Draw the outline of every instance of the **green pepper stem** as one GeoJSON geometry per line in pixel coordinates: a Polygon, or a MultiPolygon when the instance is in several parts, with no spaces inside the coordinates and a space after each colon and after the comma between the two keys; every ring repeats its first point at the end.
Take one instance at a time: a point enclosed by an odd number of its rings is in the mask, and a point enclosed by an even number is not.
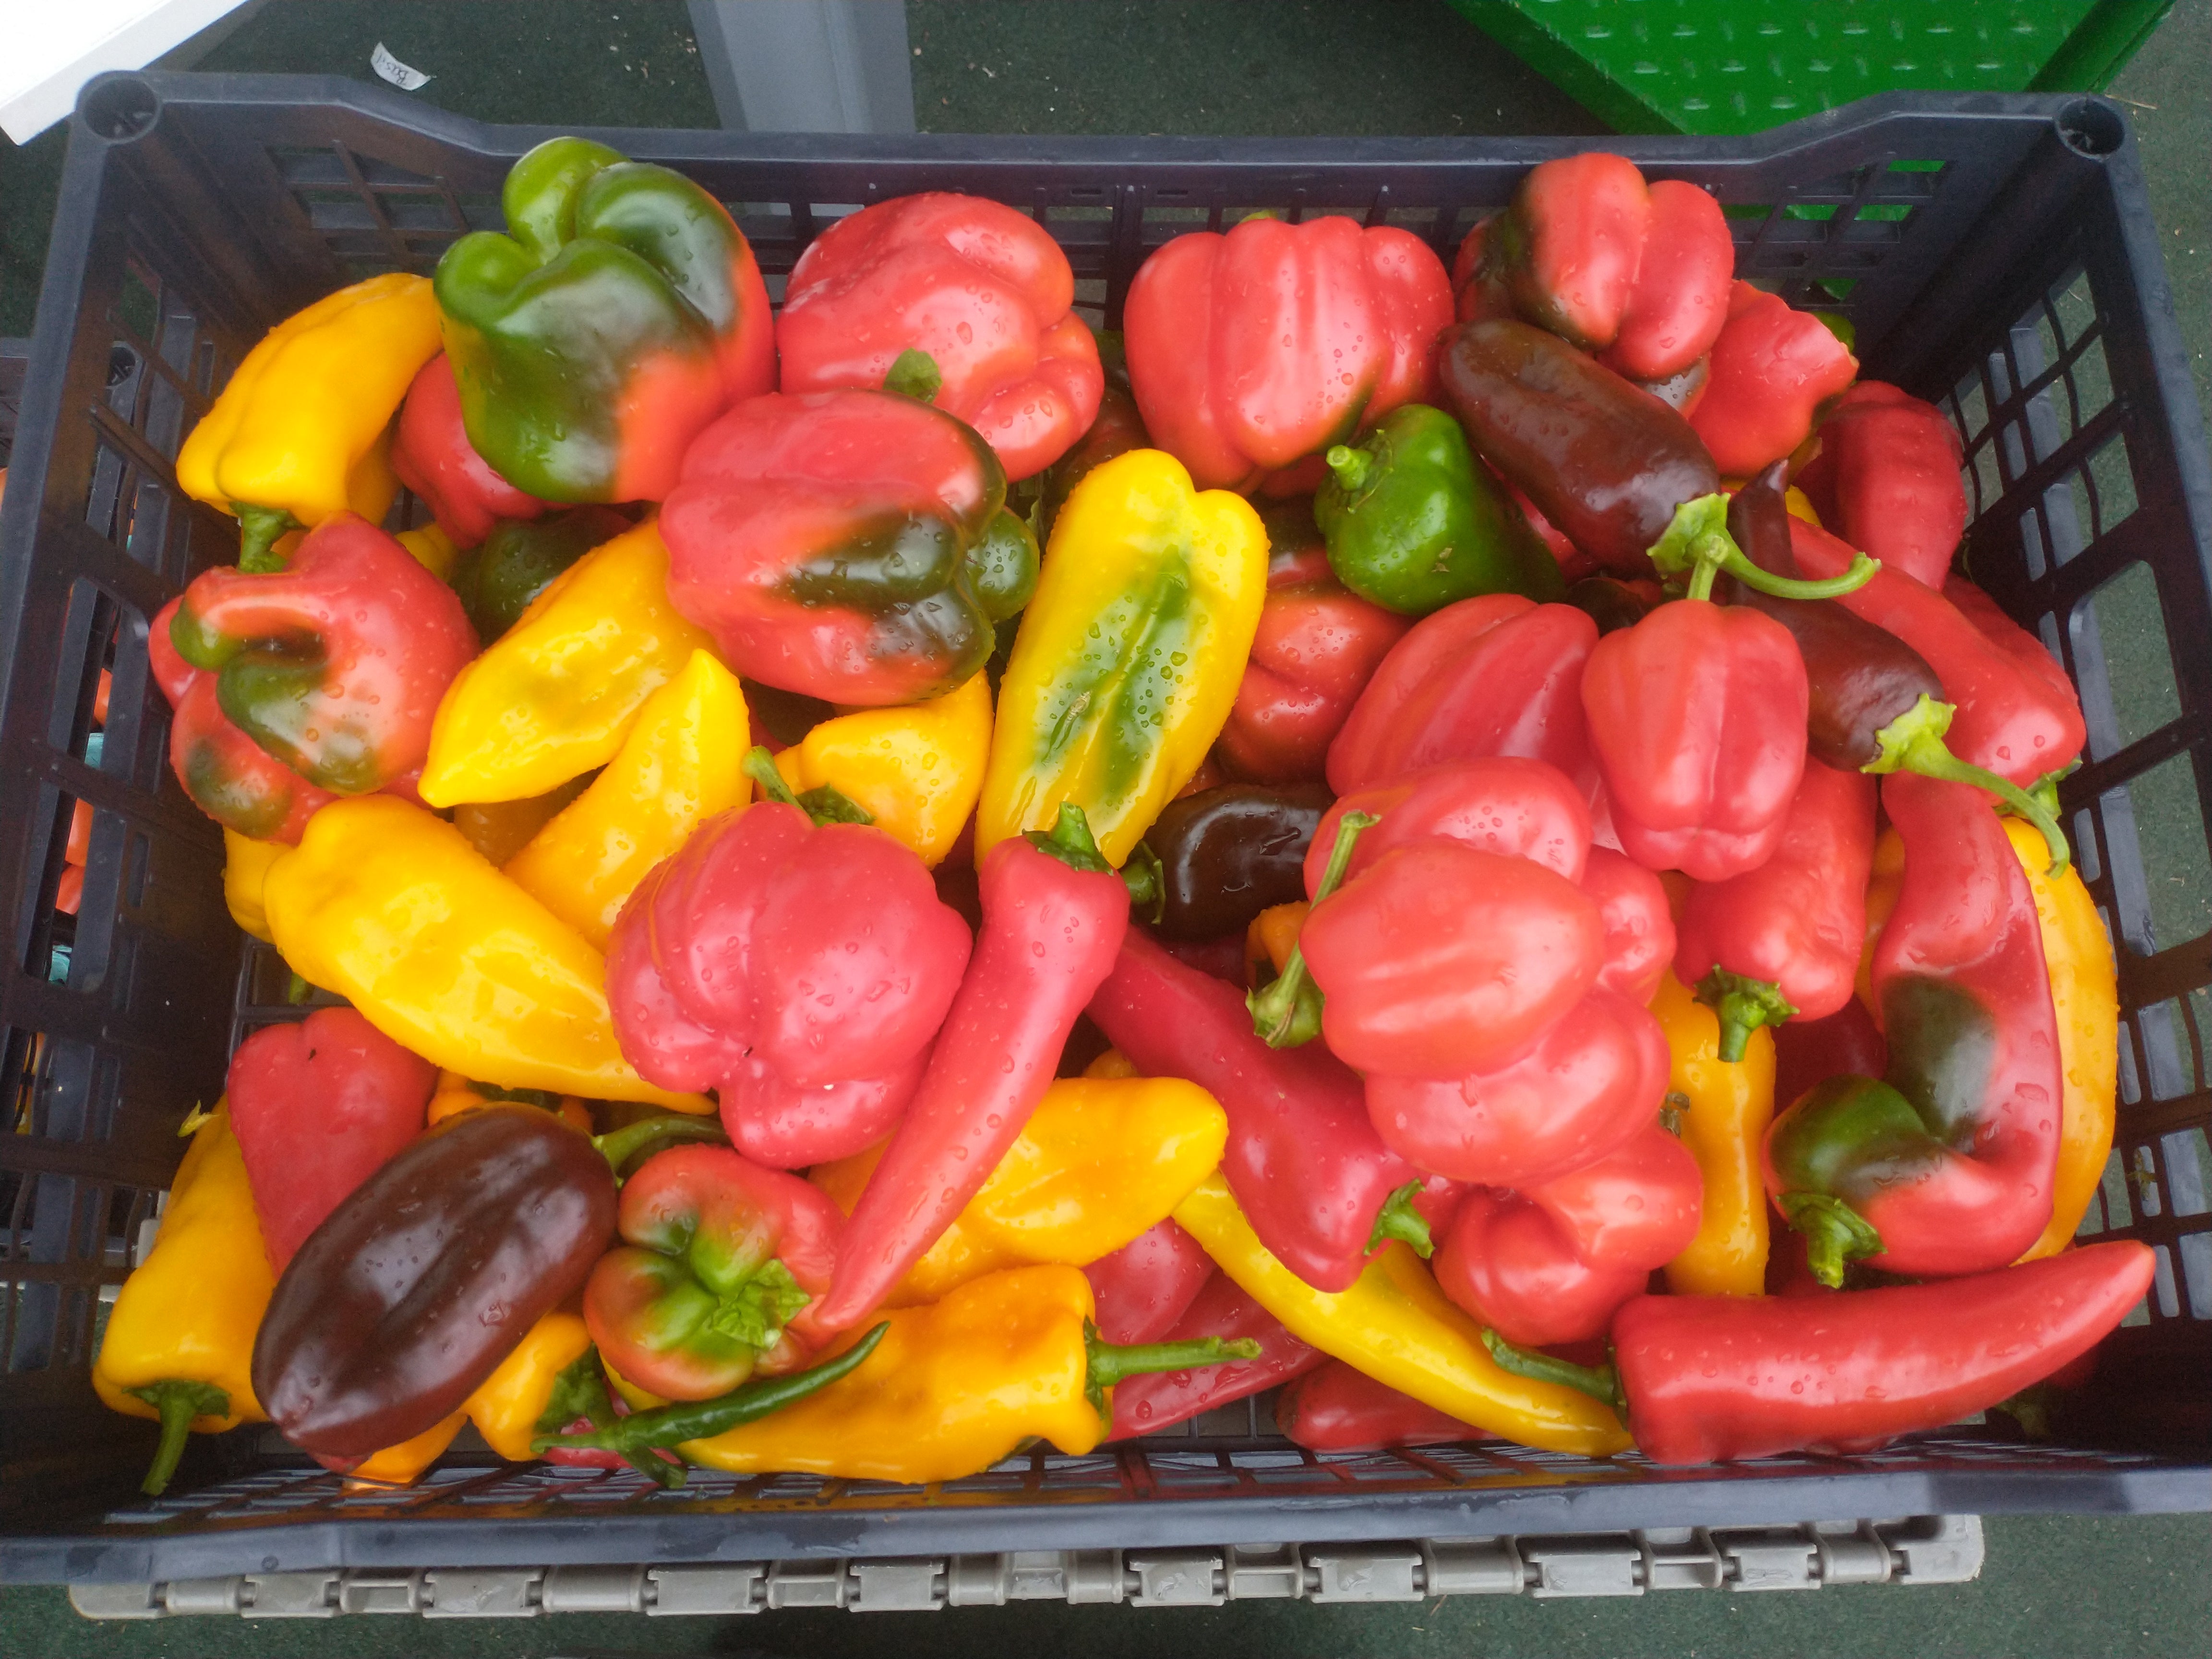
{"type": "Polygon", "coordinates": [[[729,1145],[728,1137],[717,1118],[708,1115],[671,1114],[645,1119],[592,1138],[594,1147],[601,1152],[619,1180],[624,1166],[644,1152],[659,1150],[665,1145],[701,1142],[729,1145]]]}
{"type": "Polygon", "coordinates": [[[1157,853],[1146,842],[1139,842],[1121,873],[1130,895],[1133,913],[1156,926],[1164,920],[1166,890],[1164,868],[1157,853]]]}
{"type": "Polygon", "coordinates": [[[1783,1193],[1775,1201],[1790,1226],[1804,1237],[1808,1267],[1820,1282],[1832,1288],[1842,1288],[1844,1268],[1850,1261],[1880,1254],[1885,1247],[1877,1230],[1849,1205],[1826,1194],[1799,1190],[1783,1193]]]}
{"type": "Polygon", "coordinates": [[[1050,831],[1026,831],[1023,838],[1033,848],[1077,871],[1092,873],[1115,873],[1099,848],[1081,807],[1065,800],[1059,805],[1054,826],[1050,831]]]}
{"type": "Polygon", "coordinates": [[[930,354],[915,347],[902,350],[893,362],[883,385],[885,391],[914,398],[923,403],[932,403],[941,388],[943,378],[939,367],[930,354]]]}
{"type": "Polygon", "coordinates": [[[799,794],[793,793],[783,779],[767,748],[757,745],[749,750],[742,763],[743,774],[760,787],[771,801],[795,807],[805,813],[817,826],[836,823],[866,824],[873,823],[872,814],[832,786],[823,785],[799,794]]]}
{"type": "Polygon", "coordinates": [[[2070,847],[2051,805],[2035,794],[1960,758],[1950,750],[1944,738],[1955,716],[1956,707],[1923,693],[1913,707],[1875,734],[1880,753],[1861,770],[1871,774],[1909,772],[1932,779],[1968,784],[1994,795],[2008,810],[2031,823],[2043,835],[2051,859],[2046,872],[2055,879],[2070,865],[2070,847]]]}
{"type": "Polygon", "coordinates": [[[1719,1025],[1718,1058],[1726,1064],[1741,1062],[1751,1032],[1762,1026],[1778,1025],[1797,1014],[1798,1009],[1784,997],[1778,983],[1755,980],[1717,966],[1699,981],[1694,990],[1695,1000],[1716,1012],[1719,1025]]]}
{"type": "Polygon", "coordinates": [[[1481,1332],[1482,1342],[1501,1370],[1528,1379],[1576,1389],[1626,1415],[1628,1407],[1616,1367],[1610,1364],[1596,1367],[1585,1366],[1542,1352],[1519,1347],[1486,1326],[1481,1332]]]}
{"type": "Polygon", "coordinates": [[[1373,457],[1364,449],[1345,445],[1335,445],[1326,452],[1324,460],[1340,487],[1348,493],[1358,490],[1367,483],[1372,471],[1373,457]]]}
{"type": "Polygon", "coordinates": [[[287,509],[238,503],[235,507],[240,527],[240,554],[238,567],[242,573],[265,574],[284,570],[287,563],[272,551],[275,542],[290,531],[303,527],[298,520],[287,509]]]}
{"type": "Polygon", "coordinates": [[[1087,1328],[1088,1381],[1092,1389],[1107,1389],[1130,1376],[1196,1369],[1235,1360],[1259,1358],[1262,1349],[1257,1340],[1212,1337],[1136,1345],[1114,1345],[1097,1340],[1094,1328],[1087,1328]]]}
{"type": "MultiPolygon", "coordinates": [[[[1294,947],[1280,974],[1268,987],[1247,995],[1256,1032],[1273,1048],[1297,1047],[1320,1035],[1322,995],[1312,981],[1300,948],[1294,947]]],[[[1377,815],[1352,811],[1340,819],[1328,863],[1312,902],[1316,905],[1336,891],[1346,876],[1358,836],[1381,820],[1377,815]]]]}
{"type": "Polygon", "coordinates": [[[1727,495],[1717,492],[1680,504],[1667,531],[1647,551],[1656,568],[1664,576],[1688,576],[1686,598],[1708,600],[1717,576],[1724,572],[1749,587],[1774,597],[1805,600],[1833,599],[1863,586],[1881,568],[1879,562],[1860,552],[1843,574],[1829,580],[1807,580],[1781,576],[1761,568],[1743,554],[1726,529],[1727,495]]]}
{"type": "Polygon", "coordinates": [[[1427,1221],[1413,1206],[1413,1198],[1422,1190],[1424,1183],[1418,1179],[1408,1182],[1391,1194],[1378,1212],[1366,1248],[1371,1253],[1388,1240],[1395,1239],[1407,1244],[1425,1260],[1432,1257],[1435,1243],[1427,1221]]]}
{"type": "Polygon", "coordinates": [[[220,1417],[229,1414],[229,1399],[226,1390],[207,1382],[167,1378],[126,1392],[155,1408],[159,1414],[160,1438],[155,1456],[142,1483],[141,1491],[148,1496],[161,1496],[173,1475],[185,1446],[192,1423],[200,1416],[220,1417]]]}

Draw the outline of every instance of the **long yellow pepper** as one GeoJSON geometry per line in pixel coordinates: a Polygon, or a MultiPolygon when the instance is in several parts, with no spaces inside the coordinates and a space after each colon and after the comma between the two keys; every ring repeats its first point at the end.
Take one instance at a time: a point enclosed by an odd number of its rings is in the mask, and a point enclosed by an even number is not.
{"type": "Polygon", "coordinates": [[[623,1057],[611,1027],[601,953],[481,856],[454,827],[394,795],[372,795],[334,801],[311,817],[300,845],[271,865],[263,894],[275,945],[307,981],[344,994],[380,1030],[438,1066],[495,1085],[594,1098],[651,1102],[695,1114],[714,1109],[704,1097],[663,1091],[644,1081],[623,1057]]]}
{"type": "Polygon", "coordinates": [[[354,511],[373,523],[382,520],[398,488],[388,459],[387,429],[416,372],[440,349],[439,311],[428,278],[396,272],[374,276],[332,294],[279,324],[249,351],[212,407],[187,436],[176,459],[176,478],[187,495],[242,520],[242,568],[276,568],[269,549],[292,524],[313,526],[341,512],[354,511]]]}
{"type": "Polygon", "coordinates": [[[1202,1182],[1174,1212],[1174,1218],[1199,1242],[1217,1266],[1301,1340],[1458,1419],[1529,1446],[1601,1457],[1628,1449],[1631,1439],[1613,1410],[1577,1389],[1519,1376],[1499,1367],[1485,1348],[1480,1327],[1446,1297],[1411,1249],[1393,1240],[1373,1255],[1352,1288],[1340,1293],[1318,1291],[1291,1272],[1260,1241],[1223,1178],[1217,1175],[1202,1182]]]}
{"type": "Polygon", "coordinates": [[[1763,1293],[1770,1246],[1769,1212],[1761,1167],[1763,1143],[1775,1109],[1776,1062],[1773,1032],[1763,1026],[1752,1030],[1741,1060],[1731,1064],[1719,1060],[1719,1020],[1668,970],[1650,1006],[1668,1042],[1671,1057],[1669,1089],[1687,1101],[1680,1119],[1680,1137],[1698,1164],[1704,1183],[1699,1230],[1688,1245],[1665,1268],[1669,1289],[1679,1294],[1756,1296],[1763,1293]]]}
{"type": "Polygon", "coordinates": [[[779,753],[775,763],[794,793],[824,786],[833,787],[872,815],[874,825],[912,848],[932,868],[949,853],[977,804],[993,736],[993,704],[985,676],[978,673],[944,696],[903,707],[858,710],[815,726],[799,744],[779,753]]]}
{"type": "Polygon", "coordinates": [[[682,672],[648,698],[616,756],[591,784],[502,866],[505,873],[598,948],[604,949],[625,900],[650,869],[678,850],[701,821],[747,802],[752,787],[741,769],[750,739],[746,703],[738,678],[704,650],[694,652],[682,672]]]}

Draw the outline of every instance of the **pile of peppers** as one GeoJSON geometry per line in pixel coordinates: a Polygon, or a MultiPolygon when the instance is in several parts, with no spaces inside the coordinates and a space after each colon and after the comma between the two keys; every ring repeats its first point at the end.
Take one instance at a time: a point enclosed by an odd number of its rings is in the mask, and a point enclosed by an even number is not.
{"type": "Polygon", "coordinates": [[[252,1032],[190,1137],[155,1242],[119,1291],[93,1374],[104,1401],[158,1425],[148,1492],[182,1468],[190,1436],[261,1422],[356,1481],[410,1482],[469,1425],[501,1456],[615,1468],[672,1487],[690,1466],[920,1482],[966,1476],[1039,1439],[1075,1455],[1274,1389],[1283,1432],[1316,1451],[1480,1438],[1673,1463],[1863,1449],[1986,1408],[2074,1364],[2142,1298],[2153,1257],[2132,1241],[2073,1245],[2112,1142],[2117,1057],[2115,958],[2056,811],[2085,725],[2065,673],[1966,573],[1959,439],[1936,408],[1858,373],[1847,331],[1736,278],[1727,217],[1705,191],[1596,152],[1543,163],[1446,259],[1406,229],[1267,215],[1168,241],[1136,273],[1119,334],[1094,331],[1060,246],[1021,210],[942,191],[874,203],[813,239],[775,312],[744,230],[695,182],[563,137],[514,165],[501,233],[461,238],[430,278],[371,277],[273,327],[186,440],[178,483],[240,526],[238,565],[200,570],[155,618],[148,647],[179,782],[222,831],[229,913],[283,956],[301,1018],[252,1032]]]}

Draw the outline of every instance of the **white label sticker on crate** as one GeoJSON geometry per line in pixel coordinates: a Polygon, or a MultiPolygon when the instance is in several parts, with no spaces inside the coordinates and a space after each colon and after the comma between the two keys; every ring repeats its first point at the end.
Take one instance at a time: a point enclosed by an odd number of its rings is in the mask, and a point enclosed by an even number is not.
{"type": "Polygon", "coordinates": [[[374,49],[371,58],[372,68],[381,79],[404,90],[414,91],[427,84],[433,77],[401,62],[380,41],[374,49]]]}

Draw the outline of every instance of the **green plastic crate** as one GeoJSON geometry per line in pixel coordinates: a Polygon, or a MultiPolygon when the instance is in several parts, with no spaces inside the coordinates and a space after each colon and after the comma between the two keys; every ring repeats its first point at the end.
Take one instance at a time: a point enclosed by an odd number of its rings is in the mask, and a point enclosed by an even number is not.
{"type": "Polygon", "coordinates": [[[1747,134],[1880,92],[1907,89],[1994,92],[2101,90],[2170,11],[2173,0],[1450,0],[1462,15],[1620,131],[1747,134]]]}

